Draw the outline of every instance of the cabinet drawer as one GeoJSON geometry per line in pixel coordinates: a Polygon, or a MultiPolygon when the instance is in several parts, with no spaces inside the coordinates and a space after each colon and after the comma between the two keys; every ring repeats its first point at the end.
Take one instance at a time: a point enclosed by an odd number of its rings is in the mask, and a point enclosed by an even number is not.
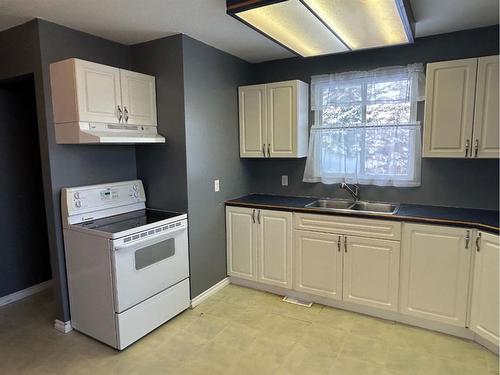
{"type": "Polygon", "coordinates": [[[353,235],[363,237],[368,237],[395,240],[400,240],[401,234],[401,223],[394,221],[388,221],[373,219],[368,219],[329,215],[305,214],[294,214],[294,225],[295,229],[314,231],[347,235],[353,235]]]}

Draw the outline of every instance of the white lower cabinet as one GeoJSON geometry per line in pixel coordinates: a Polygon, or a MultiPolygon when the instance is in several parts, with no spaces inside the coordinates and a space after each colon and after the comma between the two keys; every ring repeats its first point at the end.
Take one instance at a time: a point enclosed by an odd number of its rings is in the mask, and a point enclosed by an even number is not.
{"type": "Polygon", "coordinates": [[[329,215],[317,215],[237,207],[226,207],[228,274],[236,278],[296,291],[313,300],[316,295],[323,304],[330,300],[334,306],[366,312],[366,307],[388,311],[390,318],[406,322],[413,321],[418,325],[448,332],[464,332],[467,327],[494,347],[499,348],[500,241],[497,235],[465,228],[396,222],[329,215]],[[357,309],[353,304],[361,305],[357,309]]]}
{"type": "Polygon", "coordinates": [[[483,232],[479,232],[476,239],[473,287],[471,313],[471,319],[469,328],[478,335],[497,346],[500,346],[499,333],[499,260],[500,249],[498,236],[483,232]]]}
{"type": "Polygon", "coordinates": [[[265,210],[257,210],[256,224],[258,241],[257,245],[258,251],[257,257],[258,259],[258,271],[257,280],[263,283],[282,287],[292,289],[292,220],[293,214],[289,212],[265,210]]]}
{"type": "Polygon", "coordinates": [[[294,265],[295,269],[294,274],[294,290],[337,300],[342,300],[342,236],[331,234],[296,230],[294,241],[294,265]]]}
{"type": "Polygon", "coordinates": [[[365,305],[382,309],[394,311],[398,310],[399,269],[400,247],[401,242],[351,236],[344,236],[343,298],[344,301],[365,305]]]}
{"type": "Polygon", "coordinates": [[[280,211],[263,210],[239,207],[227,207],[226,212],[227,258],[227,269],[228,275],[244,279],[256,281],[267,284],[287,288],[292,288],[292,213],[280,211]]]}
{"type": "Polygon", "coordinates": [[[460,228],[431,225],[409,224],[404,224],[403,230],[401,272],[400,313],[462,327],[466,326],[467,303],[472,243],[472,230],[460,228]]]}
{"type": "Polygon", "coordinates": [[[227,267],[227,271],[229,275],[244,279],[253,280],[257,280],[256,255],[256,243],[254,227],[255,215],[255,210],[253,209],[238,207],[227,207],[226,212],[227,267]]]}

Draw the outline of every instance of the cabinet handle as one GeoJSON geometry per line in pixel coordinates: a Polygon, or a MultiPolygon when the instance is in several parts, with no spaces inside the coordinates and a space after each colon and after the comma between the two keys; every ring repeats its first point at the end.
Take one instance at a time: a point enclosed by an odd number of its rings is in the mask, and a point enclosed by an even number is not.
{"type": "Polygon", "coordinates": [[[255,222],[255,208],[252,213],[252,220],[254,224],[255,222]]]}
{"type": "Polygon", "coordinates": [[[128,123],[128,119],[129,119],[128,113],[129,113],[126,106],[124,106],[124,119],[126,123],[128,123]]]}
{"type": "Polygon", "coordinates": [[[258,210],[257,217],[258,224],[261,224],[260,217],[260,212],[262,211],[258,210]]]}
{"type": "Polygon", "coordinates": [[[117,106],[118,118],[119,122],[123,121],[122,120],[123,114],[121,109],[119,105],[117,106]]]}
{"type": "Polygon", "coordinates": [[[468,156],[470,145],[470,140],[467,139],[466,141],[465,150],[465,157],[469,157],[468,156]]]}
{"type": "Polygon", "coordinates": [[[475,140],[474,153],[474,157],[476,157],[476,159],[478,155],[479,141],[478,139],[475,140]]]}
{"type": "Polygon", "coordinates": [[[270,152],[270,145],[268,142],[267,149],[268,157],[271,157],[270,152]]]}
{"type": "Polygon", "coordinates": [[[266,157],[266,146],[267,145],[263,144],[263,148],[262,149],[264,157],[266,157]]]}
{"type": "Polygon", "coordinates": [[[338,239],[337,248],[339,253],[340,251],[341,253],[341,242],[342,236],[339,236],[338,239]]]}
{"type": "Polygon", "coordinates": [[[477,237],[476,238],[476,251],[479,252],[480,252],[480,247],[481,233],[478,233],[477,237]]]}
{"type": "Polygon", "coordinates": [[[347,237],[344,237],[344,252],[347,253],[347,237]]]}
{"type": "Polygon", "coordinates": [[[469,249],[470,237],[470,230],[467,230],[467,232],[465,238],[465,249],[469,249]]]}

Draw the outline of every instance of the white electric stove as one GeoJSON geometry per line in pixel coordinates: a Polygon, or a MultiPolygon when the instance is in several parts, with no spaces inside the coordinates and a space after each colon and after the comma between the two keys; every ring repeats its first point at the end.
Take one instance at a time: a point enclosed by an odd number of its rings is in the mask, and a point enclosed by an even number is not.
{"type": "Polygon", "coordinates": [[[121,350],[181,312],[190,306],[187,220],[187,214],[147,209],[142,181],[136,180],[123,182],[62,189],[61,200],[65,249],[72,327],[111,346],[121,350]]]}

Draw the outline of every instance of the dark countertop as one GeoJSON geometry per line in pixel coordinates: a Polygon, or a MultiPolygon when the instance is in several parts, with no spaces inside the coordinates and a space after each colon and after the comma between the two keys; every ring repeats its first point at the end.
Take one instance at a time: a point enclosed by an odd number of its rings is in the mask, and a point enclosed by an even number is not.
{"type": "Polygon", "coordinates": [[[474,228],[484,230],[498,234],[500,230],[499,225],[499,211],[488,210],[461,208],[408,204],[400,204],[399,210],[393,215],[373,213],[349,212],[335,212],[317,208],[307,208],[306,205],[320,198],[312,197],[302,197],[256,194],[253,194],[226,201],[226,205],[231,206],[238,206],[290,211],[332,215],[350,216],[359,217],[425,223],[432,223],[474,228]]]}

